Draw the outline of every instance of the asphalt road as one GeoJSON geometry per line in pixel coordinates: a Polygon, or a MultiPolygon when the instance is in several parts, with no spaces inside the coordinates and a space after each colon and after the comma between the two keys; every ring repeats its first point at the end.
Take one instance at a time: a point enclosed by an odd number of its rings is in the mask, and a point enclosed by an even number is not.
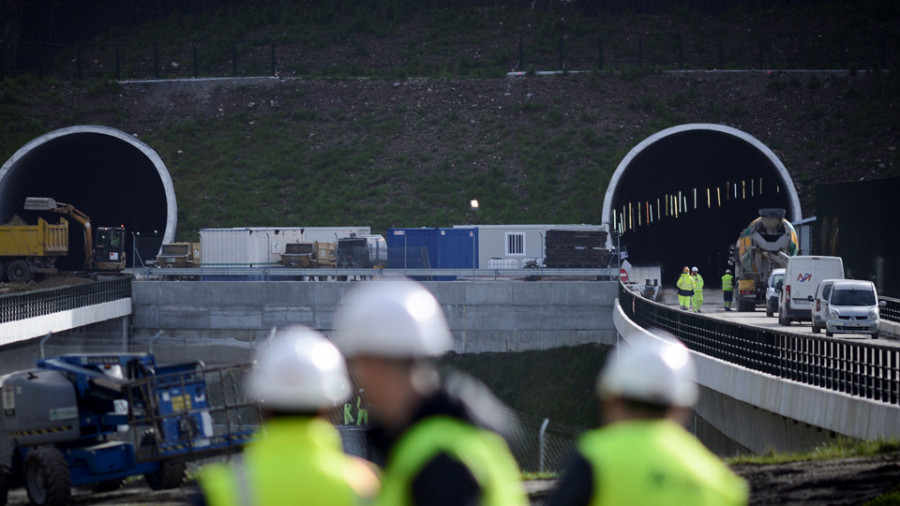
{"type": "MultiPolygon", "coordinates": [[[[778,323],[777,313],[772,317],[767,317],[764,308],[760,307],[754,312],[725,311],[721,290],[704,290],[704,303],[701,309],[701,316],[735,322],[783,332],[820,337],[827,339],[824,333],[813,334],[810,322],[795,322],[788,326],[783,326],[778,323]]],[[[888,333],[882,332],[878,339],[872,339],[869,335],[835,334],[832,339],[865,342],[887,347],[900,347],[900,340],[894,338],[888,333]]],[[[678,304],[674,289],[664,289],[662,303],[677,308],[678,304]]],[[[882,328],[889,325],[899,326],[893,323],[882,321],[882,328]]]]}

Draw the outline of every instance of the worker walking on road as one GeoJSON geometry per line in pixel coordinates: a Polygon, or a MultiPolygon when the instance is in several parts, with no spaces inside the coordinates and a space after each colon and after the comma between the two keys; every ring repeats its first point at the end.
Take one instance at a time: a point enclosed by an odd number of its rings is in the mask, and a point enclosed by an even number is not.
{"type": "Polygon", "coordinates": [[[200,483],[205,503],[217,506],[279,504],[353,505],[365,499],[371,500],[378,492],[378,480],[370,465],[361,459],[348,456],[342,452],[341,439],[336,429],[320,415],[346,399],[350,393],[350,383],[344,360],[335,346],[322,335],[308,328],[298,326],[279,331],[257,355],[257,363],[250,375],[249,391],[261,402],[266,418],[256,439],[230,464],[220,463],[211,465],[201,470],[200,483]]]}
{"type": "Polygon", "coordinates": [[[695,312],[700,313],[703,302],[703,291],[704,281],[701,275],[700,275],[698,267],[694,266],[691,275],[693,279],[694,288],[694,292],[692,300],[693,308],[695,312]]]}
{"type": "Polygon", "coordinates": [[[464,375],[441,375],[432,359],[451,349],[453,340],[441,307],[431,293],[418,282],[404,281],[373,281],[362,283],[344,297],[335,315],[334,341],[346,356],[360,385],[365,389],[372,422],[367,434],[372,447],[385,456],[383,486],[376,504],[387,506],[423,505],[502,505],[523,506],[527,504],[518,468],[504,439],[499,436],[508,426],[507,410],[483,385],[464,375]]]}
{"type": "Polygon", "coordinates": [[[749,500],[748,485],[683,427],[698,396],[693,363],[687,349],[679,341],[647,336],[621,346],[609,359],[597,382],[597,392],[601,400],[605,427],[584,434],[578,443],[576,455],[548,504],[553,506],[622,505],[746,505],[749,500]]]}
{"type": "Polygon", "coordinates": [[[725,311],[731,311],[731,305],[733,298],[733,277],[730,269],[726,269],[725,273],[722,277],[722,287],[725,311]]]}
{"type": "Polygon", "coordinates": [[[694,281],[691,276],[689,268],[685,266],[682,273],[678,279],[676,284],[678,292],[679,305],[682,310],[689,310],[691,305],[691,300],[694,293],[694,281]]]}

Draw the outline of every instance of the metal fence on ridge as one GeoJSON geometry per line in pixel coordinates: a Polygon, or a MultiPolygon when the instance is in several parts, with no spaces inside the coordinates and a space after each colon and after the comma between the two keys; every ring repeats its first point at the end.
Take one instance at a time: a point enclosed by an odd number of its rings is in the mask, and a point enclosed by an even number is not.
{"type": "Polygon", "coordinates": [[[118,279],[72,285],[61,287],[0,296],[0,323],[41,316],[86,306],[104,303],[131,297],[131,285],[132,279],[128,277],[123,277],[118,279]]]}
{"type": "Polygon", "coordinates": [[[0,79],[25,74],[64,80],[97,79],[133,80],[217,77],[306,76],[382,77],[444,75],[503,75],[510,71],[560,71],[621,70],[632,68],[700,70],[756,69],[853,70],[896,68],[900,60],[900,33],[874,31],[716,32],[613,32],[562,28],[552,34],[538,33],[511,34],[478,59],[452,50],[442,55],[421,55],[414,44],[404,50],[405,54],[380,54],[378,45],[316,56],[318,48],[307,47],[302,41],[285,38],[162,40],[121,43],[90,43],[65,44],[45,41],[0,40],[0,79]]]}

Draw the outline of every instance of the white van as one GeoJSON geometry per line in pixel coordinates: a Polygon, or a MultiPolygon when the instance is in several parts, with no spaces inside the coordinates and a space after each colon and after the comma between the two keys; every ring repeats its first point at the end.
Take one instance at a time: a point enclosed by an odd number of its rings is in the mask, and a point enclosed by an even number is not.
{"type": "Polygon", "coordinates": [[[785,269],[785,275],[779,295],[778,320],[781,325],[787,326],[793,321],[810,321],[811,317],[815,292],[819,282],[825,279],[844,279],[843,263],[841,257],[825,256],[794,256],[789,259],[785,269]]]}
{"type": "Polygon", "coordinates": [[[835,333],[866,334],[876,338],[879,330],[879,308],[887,304],[883,301],[879,302],[874,284],[870,281],[852,280],[826,280],[821,283],[817,292],[816,306],[812,313],[813,320],[812,327],[814,334],[819,332],[824,327],[828,337],[832,337],[835,333]]]}

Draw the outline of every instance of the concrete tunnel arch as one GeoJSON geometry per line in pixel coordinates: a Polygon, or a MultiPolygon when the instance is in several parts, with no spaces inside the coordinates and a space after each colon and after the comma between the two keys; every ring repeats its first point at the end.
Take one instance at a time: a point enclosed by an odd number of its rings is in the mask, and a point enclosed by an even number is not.
{"type": "Polygon", "coordinates": [[[786,219],[793,222],[803,218],[799,198],[788,170],[772,150],[750,134],[731,127],[716,124],[694,123],[667,128],[646,138],[629,151],[616,168],[605,193],[601,220],[622,233],[615,238],[610,234],[609,244],[614,247],[616,238],[628,254],[628,260],[635,265],[662,265],[663,286],[672,287],[683,266],[697,266],[710,289],[721,287],[720,277],[728,266],[728,248],[735,243],[740,232],[757,216],[759,208],[776,207],[786,209],[786,219]],[[680,192],[683,207],[675,206],[680,192]],[[675,213],[675,207],[688,211],[675,213]],[[693,197],[697,190],[696,205],[693,197]]]}
{"type": "MultiPolygon", "coordinates": [[[[115,128],[93,125],[78,125],[55,130],[31,140],[14,153],[0,168],[0,222],[7,223],[15,214],[33,224],[39,216],[56,223],[59,217],[51,213],[38,213],[21,210],[27,196],[50,197],[73,205],[89,216],[94,227],[122,225],[126,227],[128,266],[132,265],[133,237],[138,237],[138,252],[143,258],[154,257],[161,243],[174,241],[177,222],[177,205],[173,182],[167,168],[155,150],[135,137],[115,128]]],[[[84,261],[82,230],[70,222],[70,254],[57,262],[57,267],[63,270],[78,270],[84,261]]]]}

